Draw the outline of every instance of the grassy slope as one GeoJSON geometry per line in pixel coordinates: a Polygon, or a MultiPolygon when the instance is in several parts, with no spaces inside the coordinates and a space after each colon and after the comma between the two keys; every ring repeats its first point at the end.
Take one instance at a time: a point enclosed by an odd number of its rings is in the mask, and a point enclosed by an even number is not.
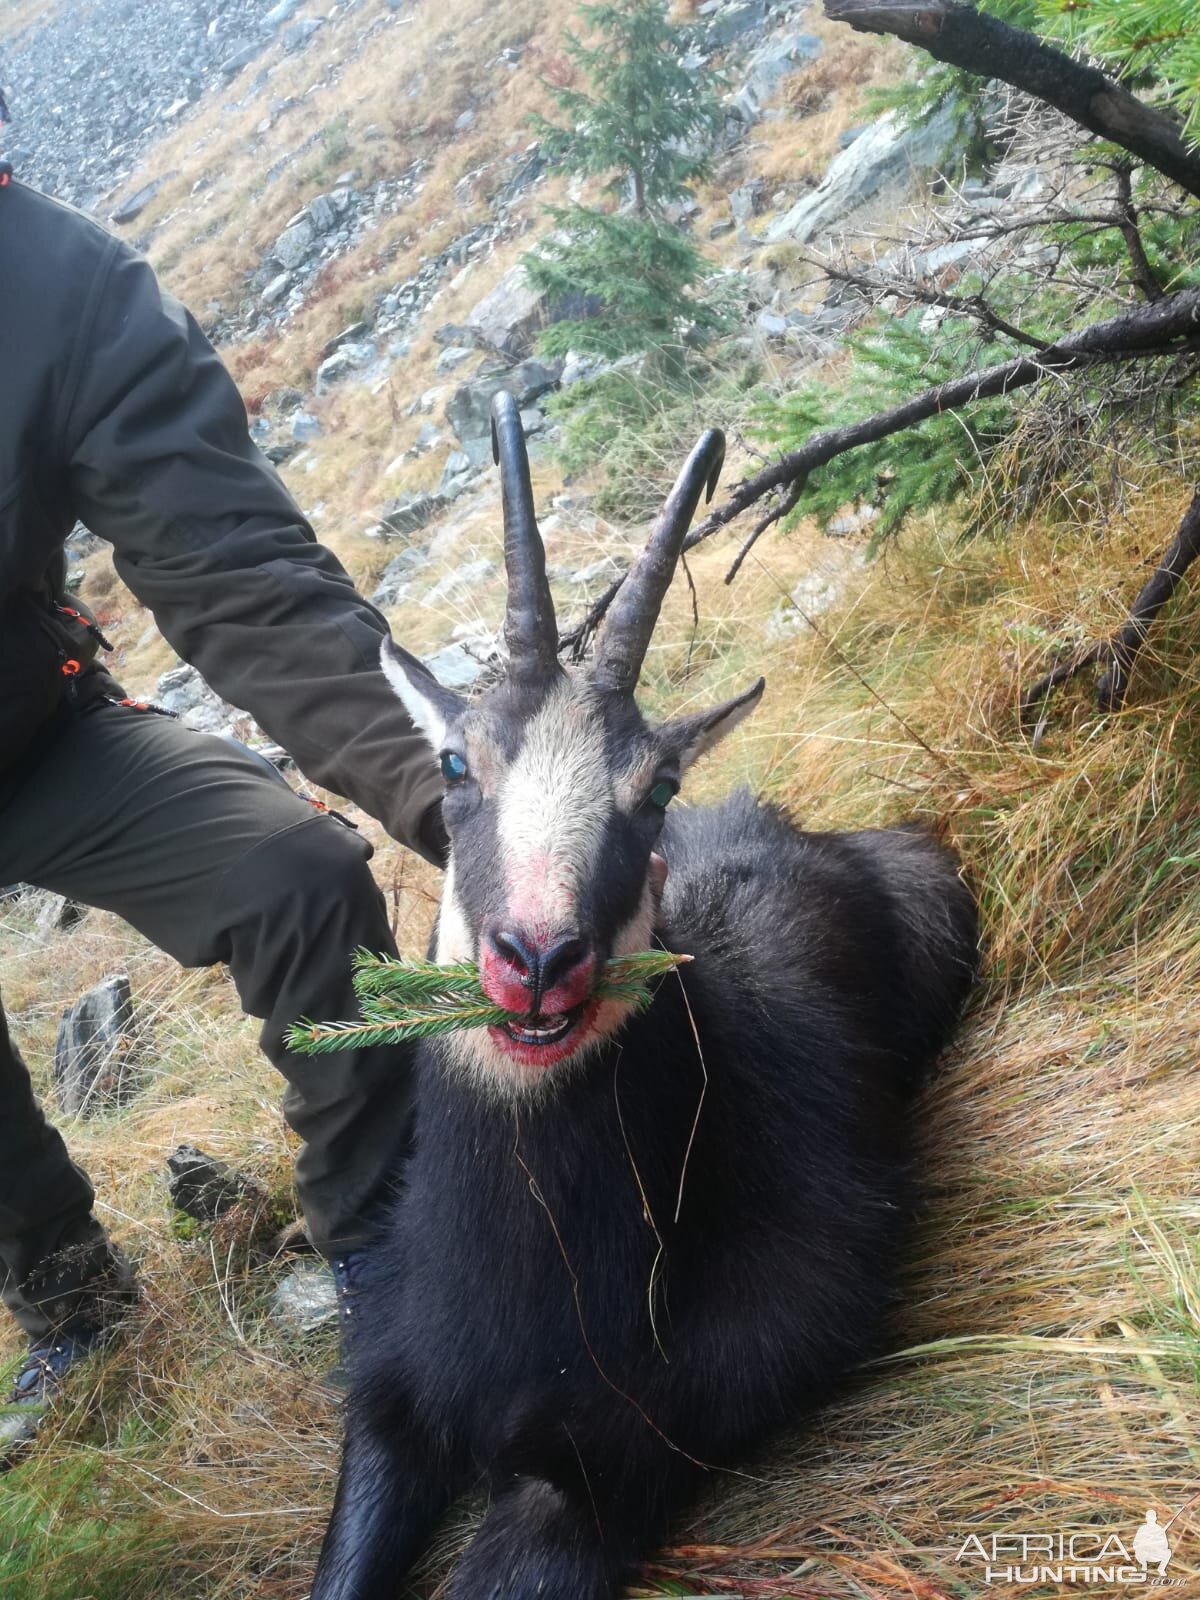
{"type": "MultiPolygon", "coordinates": [[[[702,795],[748,777],[817,826],[879,822],[915,811],[939,822],[963,851],[986,908],[989,976],[962,1043],[923,1102],[929,1193],[897,1336],[901,1350],[754,1479],[721,1485],[687,1537],[722,1552],[669,1556],[666,1569],[689,1576],[802,1573],[774,1594],[977,1594],[983,1585],[953,1568],[952,1553],[972,1529],[1102,1525],[1131,1537],[1146,1503],[1177,1509],[1197,1486],[1200,1278],[1195,1251],[1200,957],[1192,907],[1200,838],[1193,600],[1180,605],[1126,713],[1101,721],[1067,698],[1038,752],[1017,732],[1010,708],[1028,629],[1061,620],[1060,595],[1100,594],[1100,610],[1116,614],[1119,588],[1110,579],[1180,511],[1179,494],[1152,486],[1102,550],[1040,527],[963,549],[930,527],[867,570],[851,568],[843,606],[786,642],[761,643],[761,621],[813,556],[835,561],[838,547],[776,542],[731,590],[718,581],[726,552],[711,550],[695,564],[703,625],[687,676],[691,622],[684,595],[674,595],[650,669],[650,703],[709,699],[764,669],[770,693],[757,718],[696,785],[702,795]],[[763,1538],[796,1554],[742,1565],[737,1550],[763,1538]]],[[[40,945],[14,912],[4,926],[0,977],[43,1087],[58,1003],[120,959],[130,958],[139,996],[155,1007],[153,1082],[134,1108],[109,1122],[71,1127],[72,1144],[98,1180],[116,1230],[140,1254],[148,1295],[134,1338],[99,1374],[103,1421],[69,1410],[42,1456],[0,1487],[60,1497],[64,1467],[94,1467],[109,1518],[139,1520],[170,1549],[147,1576],[146,1594],[301,1597],[333,1481],[337,1417],[307,1381],[331,1355],[327,1342],[288,1357],[266,1335],[260,1311],[276,1270],[240,1264],[236,1226],[214,1239],[172,1239],[158,1167],[176,1137],[192,1137],[286,1188],[286,1145],[271,1081],[223,978],[178,972],[103,917],[40,945]]],[[[403,869],[406,942],[415,947],[428,913],[425,874],[387,852],[381,878],[403,869]]],[[[106,1589],[89,1550],[90,1586],[49,1590],[76,1599],[142,1592],[125,1577],[106,1589]]],[[[1172,1574],[1195,1578],[1195,1543],[1185,1539],[1172,1574]]],[[[33,1580],[0,1591],[21,1600],[48,1592],[33,1580]]]]}
{"type": "MultiPolygon", "coordinates": [[[[860,571],[853,550],[803,534],[765,542],[732,589],[720,582],[731,548],[708,547],[694,562],[702,623],[695,639],[685,590],[673,595],[650,665],[647,701],[665,707],[713,699],[765,671],[770,695],[751,725],[697,777],[693,799],[748,779],[820,827],[887,821],[914,811],[936,821],[961,848],[985,904],[989,974],[962,1044],[923,1103],[929,1192],[892,1360],[751,1479],[722,1483],[664,1571],[749,1594],[745,1577],[776,1578],[775,1595],[982,1595],[979,1571],[955,1566],[952,1553],[972,1529],[1104,1525],[1129,1539],[1150,1502],[1174,1511],[1200,1484],[1195,1380],[1200,1369],[1200,1271],[1196,1256],[1198,948],[1190,906],[1200,846],[1193,600],[1177,605],[1125,714],[1101,721],[1068,695],[1036,752],[1014,726],[1012,697],[1048,633],[1073,620],[1086,632],[1115,618],[1139,561],[1164,542],[1184,500],[1176,485],[1150,482],[1134,497],[1132,517],[1093,541],[1038,525],[999,541],[955,546],[951,521],[914,530],[882,563],[860,571]],[[839,607],[783,639],[765,640],[765,619],[815,561],[846,585],[839,607]],[[766,1540],[787,1558],[746,1560],[746,1545],[766,1540]]],[[[165,1151],[185,1137],[257,1173],[285,1205],[290,1156],[274,1080],[222,974],[180,972],[109,917],[94,913],[71,935],[39,936],[25,911],[6,908],[0,918],[0,986],[41,1089],[45,1090],[59,1009],[86,984],[127,965],[147,1027],[145,1091],[125,1113],[65,1130],[100,1191],[105,1217],[139,1259],[147,1291],[133,1338],[85,1381],[37,1458],[0,1483],[0,1594],[6,1600],[303,1597],[336,1468],[337,1413],[312,1381],[332,1355],[328,1338],[283,1351],[262,1318],[279,1267],[247,1247],[252,1219],[235,1217],[212,1238],[174,1232],[160,1172],[165,1151]]],[[[531,104],[565,5],[478,8],[447,0],[417,9],[403,50],[346,65],[340,83],[257,135],[261,106],[219,114],[219,96],[154,164],[181,172],[159,199],[153,253],[174,286],[198,307],[226,298],[297,205],[330,182],[321,154],[248,207],[254,175],[308,130],[339,124],[336,169],[430,154],[435,172],[414,216],[396,222],[397,263],[438,246],[460,172],[520,143],[518,108],[531,104]],[[463,101],[458,77],[433,74],[411,122],[395,123],[396,84],[437,61],[449,28],[468,84],[502,45],[525,37],[543,19],[517,78],[503,77],[465,147],[444,135],[463,101]],[[193,200],[198,160],[224,180],[193,200]]],[[[330,501],[324,533],[363,582],[381,559],[359,532],[387,485],[383,467],[410,441],[387,396],[354,391],[329,400],[318,470],[295,481],[305,503],[330,501]]],[[[379,242],[357,256],[276,345],[232,354],[247,388],[302,375],[362,294],[379,242]]],[[[394,380],[402,400],[432,383],[429,329],[466,308],[504,268],[516,247],[448,285],[394,380]]],[[[409,949],[421,946],[431,911],[435,876],[384,842],[376,864],[409,949]]],[[[773,177],[801,170],[851,104],[837,83],[833,104],[763,128],[773,177]]],[[[169,661],[97,560],[88,580],[125,623],[122,673],[142,687],[169,661]]],[[[1171,1574],[1198,1583],[1200,1520],[1184,1513],[1171,1574]]],[[[280,60],[269,94],[303,93],[312,61],[280,60]]],[[[556,536],[552,560],[610,545],[611,530],[556,536]]],[[[440,643],[454,617],[404,615],[409,640],[440,643]]],[[[497,532],[485,509],[469,537],[491,554],[497,532]]],[[[374,16],[383,0],[367,0],[343,38],[374,16]]],[[[17,1354],[16,1339],[0,1329],[0,1361],[17,1354]]],[[[878,63],[854,57],[860,79],[878,63]]]]}

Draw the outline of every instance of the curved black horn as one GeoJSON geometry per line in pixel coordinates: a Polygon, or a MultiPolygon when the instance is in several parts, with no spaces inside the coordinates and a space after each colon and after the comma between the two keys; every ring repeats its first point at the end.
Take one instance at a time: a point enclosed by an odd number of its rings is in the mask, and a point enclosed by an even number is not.
{"type": "Polygon", "coordinates": [[[701,437],[681,471],[648,540],[645,549],[617,592],[598,642],[592,676],[605,687],[634,691],[664,597],[670,584],[687,531],[703,493],[711,501],[725,459],[725,437],[719,429],[710,429],[701,437]]]}
{"type": "Polygon", "coordinates": [[[519,409],[512,395],[502,391],[493,398],[491,419],[493,458],[500,465],[503,508],[505,561],[507,577],[507,602],[504,631],[509,657],[509,675],[515,677],[536,677],[554,669],[557,662],[557,626],[546,572],[544,548],[536,521],[528,461],[519,409]]]}

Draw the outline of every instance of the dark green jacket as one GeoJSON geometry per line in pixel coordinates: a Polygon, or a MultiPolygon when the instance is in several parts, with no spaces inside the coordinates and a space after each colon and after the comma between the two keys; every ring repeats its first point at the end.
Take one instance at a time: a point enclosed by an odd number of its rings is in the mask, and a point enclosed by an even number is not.
{"type": "Polygon", "coordinates": [[[442,789],[425,741],[416,734],[377,665],[386,622],[357,592],[335,557],[321,546],[278,477],[249,439],[245,410],[232,380],[190,316],[160,289],[148,264],[85,216],[15,182],[0,191],[0,774],[14,765],[61,703],[74,661],[83,669],[75,692],[85,699],[116,689],[101,669],[93,636],[54,606],[66,602],[64,543],[77,519],[113,546],[116,569],[181,657],[292,753],[308,778],[356,801],[400,840],[432,858],[435,834],[429,812],[442,789]]]}

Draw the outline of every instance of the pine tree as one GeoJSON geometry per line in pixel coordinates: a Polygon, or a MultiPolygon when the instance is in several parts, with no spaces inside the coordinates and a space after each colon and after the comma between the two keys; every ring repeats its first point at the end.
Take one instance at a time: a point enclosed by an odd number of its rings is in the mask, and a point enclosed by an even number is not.
{"type": "Polygon", "coordinates": [[[699,291],[711,268],[689,238],[669,219],[668,207],[689,197],[689,185],[709,175],[709,147],[722,119],[715,74],[683,65],[688,36],[669,22],[663,0],[625,0],[621,3],[583,5],[580,13],[595,37],[591,44],[568,34],[566,50],[589,86],[556,88],[553,95],[566,123],[534,119],[552,168],[586,179],[603,178],[614,210],[598,210],[578,204],[548,208],[555,234],[524,261],[532,284],[557,301],[582,294],[598,298],[603,312],[594,318],[556,323],[543,338],[547,354],[561,354],[569,349],[606,358],[678,348],[684,338],[697,343],[726,326],[726,316],[699,291]]]}

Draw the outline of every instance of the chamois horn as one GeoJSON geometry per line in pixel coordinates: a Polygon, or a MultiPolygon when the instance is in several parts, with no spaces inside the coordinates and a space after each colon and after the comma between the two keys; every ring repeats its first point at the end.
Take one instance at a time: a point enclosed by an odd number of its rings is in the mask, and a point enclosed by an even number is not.
{"type": "Polygon", "coordinates": [[[709,429],[703,434],[684,465],[650,535],[647,545],[615,596],[597,646],[591,674],[602,687],[634,691],[664,597],[672,579],[683,543],[703,491],[706,501],[711,501],[725,457],[725,437],[719,429],[709,429]]]}
{"type": "Polygon", "coordinates": [[[544,548],[536,520],[527,454],[518,406],[512,395],[502,391],[493,398],[491,420],[493,458],[501,469],[507,597],[504,633],[509,656],[509,677],[535,679],[557,668],[557,624],[546,572],[544,548]]]}

